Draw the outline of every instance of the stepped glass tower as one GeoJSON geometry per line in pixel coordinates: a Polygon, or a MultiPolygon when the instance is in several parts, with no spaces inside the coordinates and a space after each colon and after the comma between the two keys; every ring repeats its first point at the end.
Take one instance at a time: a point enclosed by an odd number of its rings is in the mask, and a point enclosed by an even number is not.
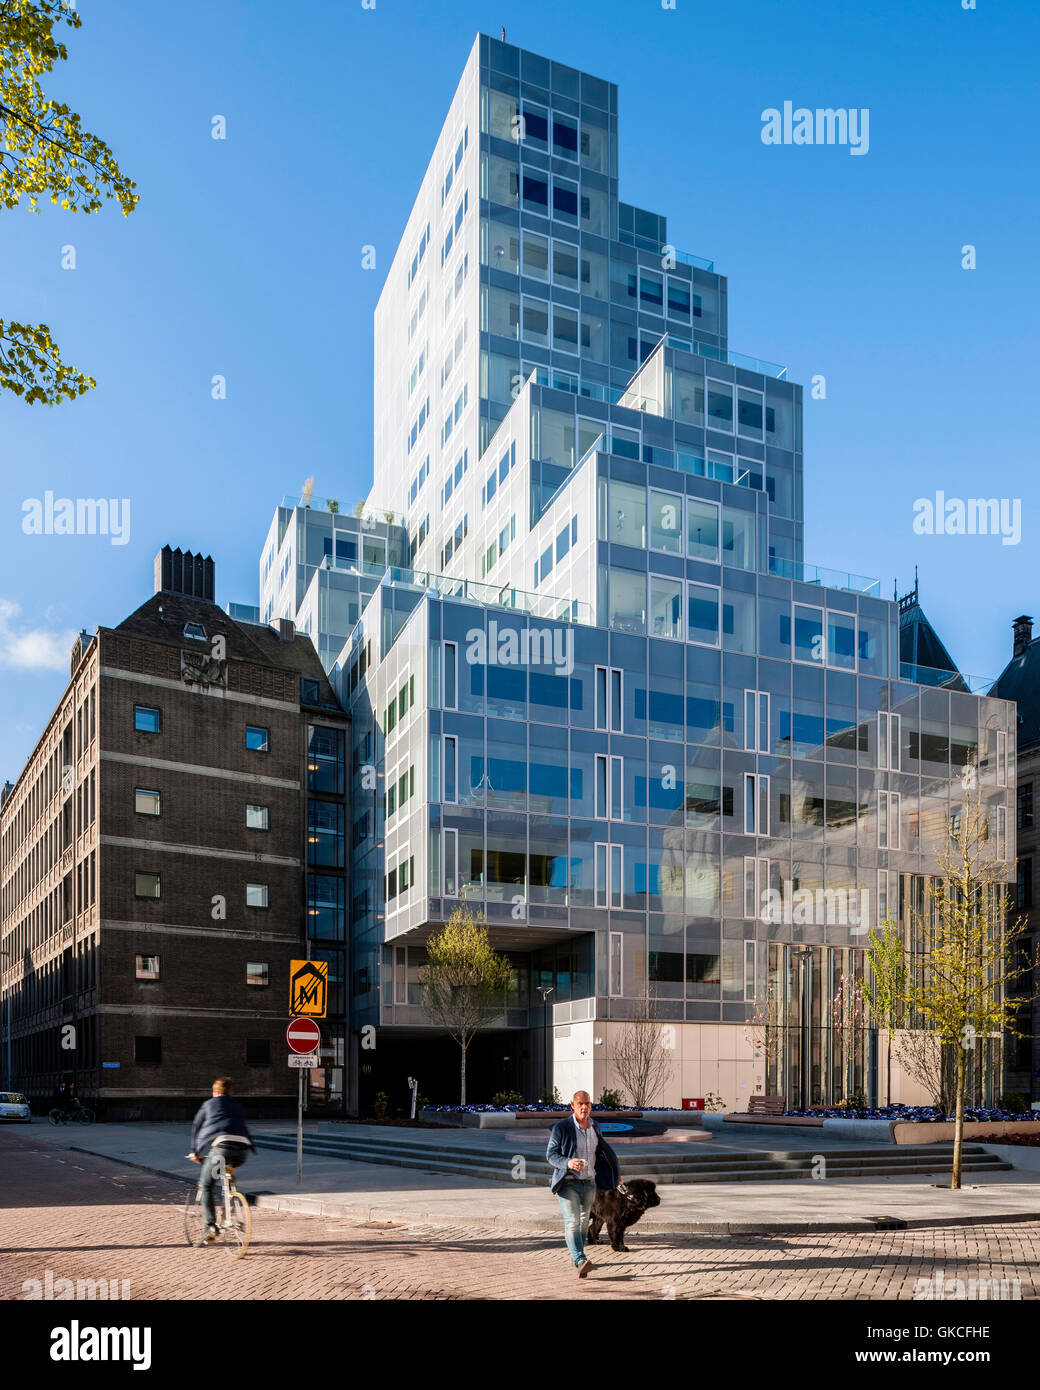
{"type": "MultiPolygon", "coordinates": [[[[374,484],[354,545],[380,562],[360,591],[364,607],[340,651],[315,634],[353,724],[350,1028],[362,1104],[380,1089],[403,1100],[408,1075],[432,1101],[457,1099],[458,1050],[426,1022],[419,983],[425,940],[462,904],[481,915],[516,969],[498,1023],[471,1048],[469,1097],[624,1086],[624,1052],[644,1020],[660,1027],[668,1062],[656,1104],[717,1093],[731,1109],[763,1090],[796,1105],[878,1093],[886,1041],[868,1027],[836,1027],[832,1004],[842,980],[863,979],[866,932],[886,916],[904,924],[908,950],[919,951],[909,915],[937,867],[933,850],[963,796],[959,771],[974,750],[1001,853],[1013,864],[1014,705],[975,694],[969,677],[900,662],[898,604],[881,598],[878,582],[809,565],[803,555],[802,391],[781,367],[730,350],[727,281],[711,261],[675,249],[664,216],[619,200],[617,89],[612,83],[481,35],[471,50],[375,310],[374,484]],[[755,1046],[754,1016],[774,1024],[780,1046],[755,1046]]],[[[316,572],[357,574],[329,535],[324,555],[291,556],[305,512],[286,502],[264,550],[265,572],[288,577],[264,598],[265,615],[293,617],[316,572]]],[[[976,1100],[998,1072],[983,1045],[976,1051],[976,1100]]],[[[897,1100],[921,1098],[896,1069],[897,1100]]]]}

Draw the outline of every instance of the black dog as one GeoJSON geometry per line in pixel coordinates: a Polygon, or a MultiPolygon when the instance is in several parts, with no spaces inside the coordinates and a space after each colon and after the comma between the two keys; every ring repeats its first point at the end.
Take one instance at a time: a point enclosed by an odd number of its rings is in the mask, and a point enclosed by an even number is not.
{"type": "Polygon", "coordinates": [[[602,1226],[606,1225],[611,1248],[616,1251],[625,1251],[629,1248],[624,1244],[624,1231],[638,1221],[647,1209],[660,1205],[655,1183],[648,1180],[633,1179],[615,1190],[597,1190],[590,1217],[587,1244],[597,1243],[602,1226]]]}

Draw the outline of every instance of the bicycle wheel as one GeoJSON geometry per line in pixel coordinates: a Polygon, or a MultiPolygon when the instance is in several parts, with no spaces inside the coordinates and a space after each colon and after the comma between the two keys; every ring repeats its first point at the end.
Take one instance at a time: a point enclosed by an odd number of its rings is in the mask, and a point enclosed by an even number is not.
{"type": "Polygon", "coordinates": [[[225,1252],[234,1260],[240,1259],[246,1252],[251,1238],[251,1210],[243,1194],[236,1190],[231,1193],[230,1203],[231,1211],[231,1222],[221,1227],[225,1252]]]}
{"type": "Polygon", "coordinates": [[[60,1122],[58,1109],[52,1109],[49,1113],[49,1118],[52,1124],[57,1126],[60,1122]]]}
{"type": "Polygon", "coordinates": [[[197,1187],[192,1189],[186,1200],[184,1210],[184,1226],[187,1242],[194,1247],[202,1246],[205,1226],[199,1189],[197,1187]]]}

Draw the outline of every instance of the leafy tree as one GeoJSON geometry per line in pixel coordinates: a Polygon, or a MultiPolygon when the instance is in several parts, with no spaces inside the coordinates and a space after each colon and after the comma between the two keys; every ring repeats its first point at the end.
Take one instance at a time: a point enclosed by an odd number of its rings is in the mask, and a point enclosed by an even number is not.
{"type": "Polygon", "coordinates": [[[482,916],[475,918],[469,906],[461,905],[451,915],[440,932],[427,942],[427,963],[420,972],[424,1011],[431,1021],[445,1029],[461,1048],[460,1104],[466,1105],[466,1065],[468,1048],[477,1032],[488,1027],[505,1009],[505,993],[514,972],[509,960],[494,951],[482,916]]]}
{"type": "Polygon", "coordinates": [[[935,850],[940,874],[928,880],[928,912],[912,914],[911,926],[925,951],[919,969],[912,968],[903,954],[903,941],[889,923],[867,950],[875,978],[876,1019],[887,1018],[907,1029],[897,1056],[944,1103],[952,1099],[955,1126],[951,1188],[961,1187],[964,1110],[968,1056],[980,1038],[997,1036],[1004,1030],[1014,1033],[1013,1019],[1023,997],[1009,998],[1008,986],[1028,972],[1028,965],[1013,965],[1014,946],[1024,930],[1024,919],[1009,920],[1006,881],[1009,867],[990,833],[989,808],[984,804],[974,761],[970,759],[963,772],[964,802],[959,814],[951,817],[945,840],[935,850]],[[952,1086],[944,1078],[947,1057],[953,1060],[952,1086]]]}
{"type": "MultiPolygon", "coordinates": [[[[886,1072],[886,1104],[892,1104],[891,1067],[896,1034],[905,1024],[908,983],[906,955],[902,936],[892,919],[885,919],[879,929],[871,929],[867,939],[867,960],[870,967],[864,995],[868,1014],[875,1025],[887,1032],[886,1072]]],[[[912,1074],[923,1080],[913,1069],[908,1067],[912,1074]]]]}
{"type": "MultiPolygon", "coordinates": [[[[45,95],[40,79],[68,56],[66,47],[55,35],[56,26],[81,27],[81,18],[66,0],[0,0],[0,207],[10,210],[26,198],[30,211],[40,213],[39,202],[49,196],[51,203],[71,212],[90,214],[102,208],[102,199],[116,198],[126,216],[137,206],[136,185],[122,173],[107,143],[82,128],[79,115],[45,95]]],[[[10,390],[30,403],[56,404],[63,399],[74,399],[96,385],[95,380],[64,362],[47,325],[0,319],[0,388],[10,390]]]]}

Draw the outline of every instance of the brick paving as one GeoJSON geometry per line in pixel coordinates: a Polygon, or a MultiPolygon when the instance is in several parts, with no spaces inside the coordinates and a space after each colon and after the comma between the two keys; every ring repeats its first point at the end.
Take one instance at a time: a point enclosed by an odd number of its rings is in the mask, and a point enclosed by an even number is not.
{"type": "Polygon", "coordinates": [[[8,1131],[0,1142],[0,1299],[24,1299],[23,1281],[47,1278],[128,1280],[131,1299],[540,1300],[686,1299],[833,1300],[912,1299],[916,1280],[933,1280],[940,1269],[949,1291],[951,1280],[1020,1280],[1022,1299],[1040,1298],[1040,1222],[828,1235],[729,1236],[628,1233],[629,1253],[614,1253],[604,1244],[591,1249],[595,1270],[584,1282],[576,1278],[560,1238],[471,1224],[355,1222],[259,1208],[253,1212],[253,1243],[244,1259],[234,1263],[218,1248],[192,1249],[184,1242],[181,1212],[187,1186],[98,1157],[34,1145],[30,1138],[8,1131]]]}

